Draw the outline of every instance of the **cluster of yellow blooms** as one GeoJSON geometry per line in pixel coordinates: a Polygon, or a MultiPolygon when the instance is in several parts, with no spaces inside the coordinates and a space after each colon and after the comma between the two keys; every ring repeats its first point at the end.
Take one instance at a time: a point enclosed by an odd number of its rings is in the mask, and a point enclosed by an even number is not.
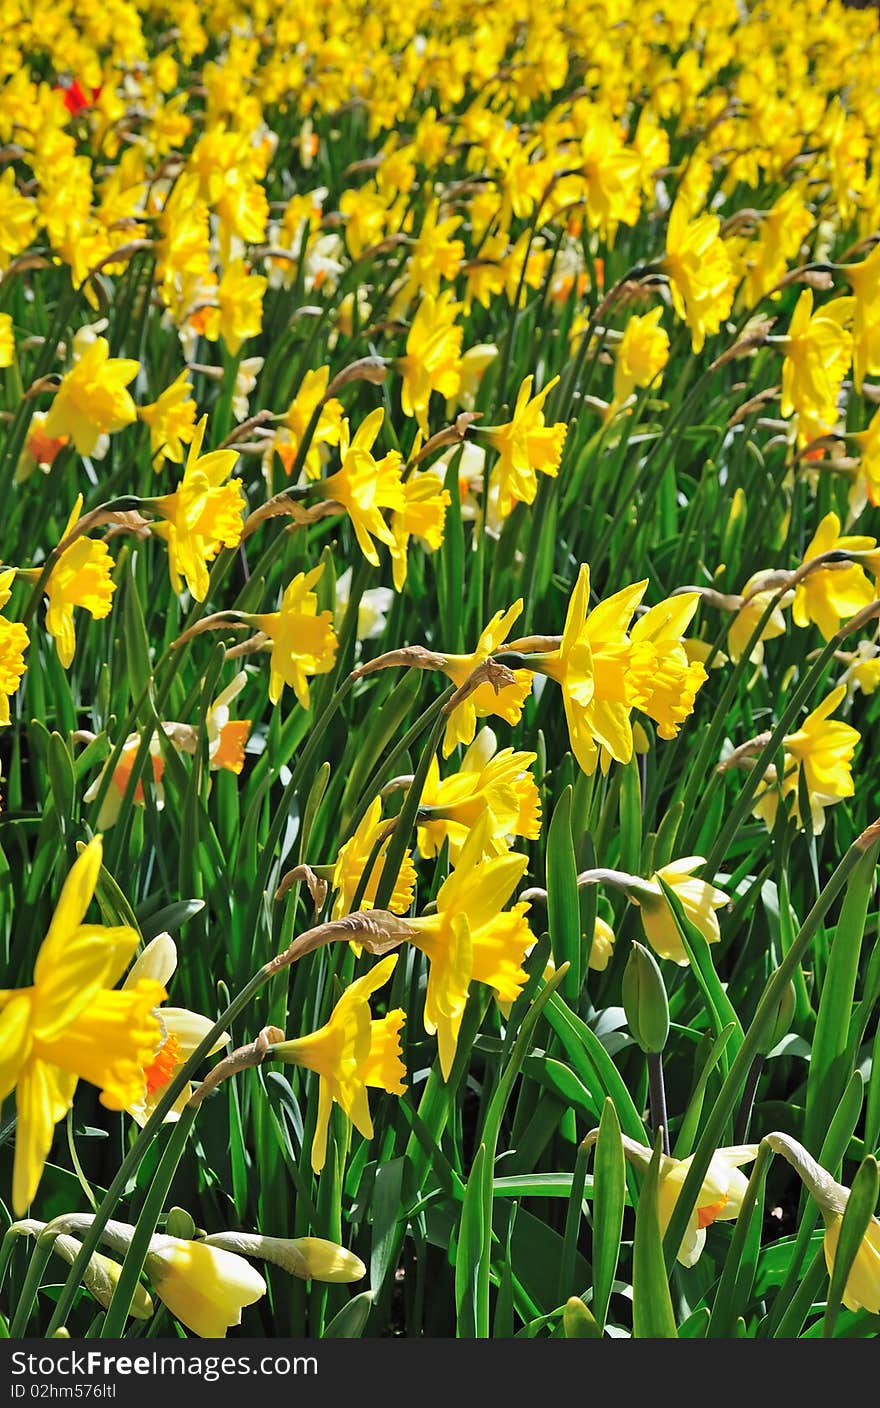
{"type": "MultiPolygon", "coordinates": [[[[198,626],[251,630],[236,652],[268,654],[267,698],[310,709],[310,680],[334,672],[343,650],[318,524],[329,517],[398,595],[444,545],[450,519],[474,522],[472,558],[566,483],[590,421],[600,444],[618,444],[662,382],[673,347],[761,360],[792,473],[848,475],[852,517],[880,504],[880,409],[847,433],[847,410],[879,399],[868,378],[880,375],[880,29],[874,16],[820,0],[769,1],[747,12],[736,1],[558,0],[332,1],[310,9],[292,0],[0,1],[5,45],[0,67],[0,363],[20,391],[3,412],[22,416],[9,476],[11,493],[67,482],[54,471],[86,462],[63,532],[17,566],[0,565],[0,613],[20,612],[0,615],[0,725],[9,725],[40,608],[63,670],[75,662],[77,609],[103,621],[115,605],[113,537],[125,533],[166,560],[172,593],[209,604],[226,561],[280,516],[296,542],[277,597],[253,611],[217,610],[198,626]],[[261,375],[294,322],[312,318],[329,336],[340,371],[307,350],[266,406],[261,375]],[[18,294],[61,269],[77,329],[32,339],[18,294]],[[557,340],[506,385],[522,302],[537,295],[557,340]],[[128,322],[153,318],[164,353],[124,357],[106,315],[125,280],[128,322]],[[148,438],[150,468],[136,495],[104,500],[101,478],[148,438]],[[366,146],[330,192],[313,169],[345,129],[366,146]],[[640,222],[646,239],[637,264],[605,290],[605,260],[640,222]],[[578,370],[614,362],[603,399],[582,393],[578,370]],[[381,401],[364,414],[348,398],[364,384],[381,387],[381,401]],[[788,287],[799,288],[785,329],[772,335],[788,287]],[[495,324],[509,328],[506,345],[475,340],[495,324]],[[48,368],[27,385],[38,342],[48,368]],[[778,193],[764,210],[749,202],[767,189],[778,193]]],[[[493,592],[471,651],[406,644],[367,661],[354,676],[397,665],[436,671],[454,686],[439,758],[430,759],[407,849],[386,905],[428,964],[423,1023],[449,1079],[472,983],[487,984],[503,1009],[521,995],[534,942],[528,899],[517,898],[542,821],[534,751],[500,746],[486,718],[517,725],[533,696],[558,685],[574,760],[589,778],[680,734],[714,663],[763,665],[765,646],[794,624],[826,640],[878,599],[880,546],[826,511],[795,568],[757,570],[734,599],[702,586],[653,589],[649,577],[597,595],[579,551],[559,579],[570,593],[560,631],[512,635],[524,600],[493,612],[493,592]],[[689,634],[701,602],[730,612],[726,658],[689,634]],[[419,861],[449,860],[434,900],[415,915],[419,861]]],[[[80,1078],[99,1088],[103,1104],[143,1123],[213,1025],[207,1017],[165,1005],[177,951],[164,934],[136,957],[137,932],[85,922],[101,870],[101,837],[89,841],[70,871],[27,987],[0,991],[0,1100],[17,1091],[13,1209],[24,1215],[80,1078]]],[[[369,1088],[404,1094],[401,1007],[374,1019],[369,1000],[390,981],[399,956],[389,953],[345,989],[321,1029],[272,1044],[272,1057],[316,1073],[319,1096],[311,1168],[324,1168],[333,1102],[370,1139],[369,1088]]],[[[871,646],[784,741],[753,808],[772,830],[780,814],[820,832],[827,808],[852,794],[857,730],[834,715],[851,692],[880,684],[880,659],[871,646]]],[[[160,1236],[146,1264],[157,1293],[197,1333],[220,1333],[266,1289],[258,1273],[221,1265],[231,1250],[160,1236]],[[182,1265],[239,1288],[196,1311],[176,1288],[182,1265]]],[[[680,965],[688,961],[660,882],[670,886],[709,943],[729,894],[696,875],[704,859],[689,855],[623,882],[656,954],[680,965]]],[[[160,808],[166,753],[197,754],[202,728],[162,718],[148,738],[131,732],[85,791],[102,831],[147,797],[134,761],[148,747],[152,797],[160,808]]],[[[373,796],[325,869],[334,919],[375,906],[394,823],[373,796]]],[[[750,1148],[717,1153],[679,1259],[690,1265],[713,1218],[737,1215],[750,1148]]],[[[242,772],[251,721],[229,718],[244,672],[218,693],[204,720],[209,768],[242,772]]],[[[664,1227],[687,1169],[669,1160],[660,1187],[664,1227]]],[[[599,916],[588,957],[595,970],[607,965],[615,934],[599,916]]],[[[871,1291],[851,1290],[849,1303],[871,1304],[871,1291]]]]}

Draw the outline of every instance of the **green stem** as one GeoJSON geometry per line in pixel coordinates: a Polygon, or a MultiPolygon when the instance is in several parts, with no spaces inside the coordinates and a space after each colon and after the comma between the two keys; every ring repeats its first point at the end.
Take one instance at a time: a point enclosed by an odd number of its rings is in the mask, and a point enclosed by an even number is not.
{"type": "Polygon", "coordinates": [[[23,1337],[41,1284],[43,1273],[52,1253],[56,1233],[38,1235],[22,1291],[10,1328],[10,1338],[15,1339],[23,1337]]]}

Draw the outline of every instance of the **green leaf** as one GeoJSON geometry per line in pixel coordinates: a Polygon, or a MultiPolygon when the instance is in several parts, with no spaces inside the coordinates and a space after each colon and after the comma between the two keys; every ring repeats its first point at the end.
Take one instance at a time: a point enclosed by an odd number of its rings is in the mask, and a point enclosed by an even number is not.
{"type": "Polygon", "coordinates": [[[612,1100],[606,1099],[602,1112],[595,1149],[593,1176],[593,1312],[600,1328],[604,1326],[620,1253],[626,1188],[626,1166],[619,1119],[612,1100]]]}
{"type": "Polygon", "coordinates": [[[665,896],[692,970],[705,1002],[707,1014],[717,1037],[728,1025],[733,1024],[733,1031],[728,1040],[732,1054],[736,1054],[743,1041],[743,1031],[738,1015],[720,981],[713,964],[709,945],[701,932],[686,915],[680,900],[673,889],[658,874],[657,881],[665,896]]]}
{"type": "Polygon", "coordinates": [[[59,817],[65,820],[73,814],[76,783],[73,761],[68,743],[56,731],[49,736],[47,752],[47,765],[52,791],[59,817]]]}
{"type": "Polygon", "coordinates": [[[678,1338],[664,1258],[658,1203],[659,1173],[662,1154],[662,1134],[658,1131],[651,1160],[643,1181],[636,1212],[633,1258],[633,1338],[678,1338]]]}
{"type": "Polygon", "coordinates": [[[370,1290],[362,1292],[353,1297],[333,1318],[325,1327],[321,1338],[357,1339],[361,1337],[368,1320],[374,1298],[374,1292],[370,1290]]]}
{"type": "MultiPolygon", "coordinates": [[[[840,1223],[823,1326],[823,1338],[832,1338],[848,1279],[854,1263],[862,1248],[866,1233],[871,1223],[880,1190],[880,1168],[873,1156],[868,1156],[862,1162],[853,1180],[851,1191],[840,1223]]],[[[870,1275],[875,1275],[873,1264],[876,1260],[876,1248],[872,1245],[867,1252],[871,1266],[870,1275]]]]}
{"type": "Polygon", "coordinates": [[[405,1160],[401,1157],[379,1167],[376,1174],[371,1201],[372,1213],[372,1245],[370,1263],[370,1284],[376,1295],[380,1292],[391,1269],[391,1255],[395,1246],[394,1232],[402,1211],[401,1198],[405,1160]]]}
{"type": "Polygon", "coordinates": [[[455,1255],[455,1286],[456,1334],[458,1338],[479,1338],[480,1318],[480,1265],[483,1254],[484,1239],[491,1234],[491,1227],[487,1231],[484,1214],[483,1171],[486,1161],[486,1146],[481,1144],[473,1163],[466,1186],[460,1221],[458,1243],[455,1255]]]}
{"type": "Polygon", "coordinates": [[[620,830],[620,869],[631,874],[641,873],[642,851],[642,796],[638,757],[634,754],[629,763],[622,767],[619,800],[620,830]]]}
{"type": "Polygon", "coordinates": [[[553,811],[548,832],[546,864],[548,921],[553,955],[557,967],[567,961],[570,966],[562,991],[569,1004],[578,1004],[583,979],[582,970],[583,965],[577,873],[571,823],[572,789],[569,785],[563,791],[553,811]]]}
{"type": "Polygon", "coordinates": [[[574,1069],[598,1103],[608,1096],[614,1101],[623,1133],[645,1144],[647,1136],[642,1122],[628,1089],[608,1053],[593,1031],[568,1008],[559,995],[554,995],[547,1006],[547,1021],[562,1043],[574,1069]]]}
{"type": "Polygon", "coordinates": [[[849,1024],[858,973],[862,942],[870,898],[874,888],[878,849],[876,844],[868,850],[859,862],[849,882],[837,926],[822,987],[817,1020],[813,1039],[806,1095],[806,1108],[803,1141],[808,1149],[817,1147],[851,1075],[852,1056],[849,1052],[849,1024]]]}

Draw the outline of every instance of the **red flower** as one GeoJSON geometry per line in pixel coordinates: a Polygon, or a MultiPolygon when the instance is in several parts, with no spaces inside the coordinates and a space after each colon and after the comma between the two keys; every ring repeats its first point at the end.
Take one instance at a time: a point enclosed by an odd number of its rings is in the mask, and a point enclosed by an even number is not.
{"type": "Polygon", "coordinates": [[[62,92],[64,96],[64,103],[70,113],[75,116],[88,107],[100,96],[101,88],[91,88],[86,92],[76,78],[69,83],[56,85],[54,91],[62,92]]]}

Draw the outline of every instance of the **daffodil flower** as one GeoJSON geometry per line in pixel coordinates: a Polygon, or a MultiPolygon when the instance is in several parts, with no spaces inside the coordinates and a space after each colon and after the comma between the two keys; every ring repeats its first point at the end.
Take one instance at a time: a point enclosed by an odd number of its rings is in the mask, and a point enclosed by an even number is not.
{"type": "Polygon", "coordinates": [[[688,202],[680,193],[670,213],[667,230],[666,251],[663,266],[669,278],[672,301],[676,314],[686,322],[691,331],[693,353],[701,352],[707,335],[716,333],[731,310],[736,284],[729,253],[720,235],[720,219],[715,213],[706,212],[693,216],[688,202]]]}
{"type": "Polygon", "coordinates": [[[196,600],[203,601],[207,595],[209,583],[208,566],[222,547],[235,547],[240,540],[245,502],[240,479],[226,481],[238,457],[235,450],[217,450],[201,455],[208,417],[203,416],[196,427],[189,449],[181,483],[173,493],[146,502],[164,521],[154,525],[153,532],[168,542],[170,577],[175,591],[180,591],[182,577],[196,600]]]}
{"type": "MultiPolygon", "coordinates": [[[[365,885],[360,905],[361,910],[373,907],[391,834],[381,816],[381,798],[377,796],[371,803],[353,834],[340,848],[332,869],[331,885],[335,893],[331,917],[336,920],[351,912],[351,906],[374,848],[382,833],[386,833],[386,842],[380,850],[365,885]]],[[[411,850],[407,849],[398,872],[392,894],[386,906],[393,914],[403,915],[409,910],[413,897],[416,879],[411,850]]]]}
{"type": "MultiPolygon", "coordinates": [[[[94,619],[104,619],[109,615],[116,586],[111,576],[114,565],[113,559],[105,542],[80,536],[63,551],[54,563],[45,588],[47,599],[46,626],[56,642],[59,660],[65,669],[72,663],[75,651],[74,607],[86,608],[94,619]]],[[[62,543],[79,520],[84,496],[78,495],[62,536],[62,543]]]]}
{"type": "MultiPolygon", "coordinates": [[[[25,671],[24,653],[29,645],[29,636],[25,625],[0,617],[0,726],[8,725],[10,721],[9,699],[17,690],[25,671]]],[[[15,574],[14,568],[0,571],[0,611],[8,603],[15,574]]]]}
{"type": "Polygon", "coordinates": [[[80,455],[100,455],[106,451],[108,435],[134,422],[137,417],[137,408],[126,388],[141,368],[137,360],[111,358],[109,344],[105,338],[94,335],[91,329],[82,329],[73,337],[74,363],[63,378],[44,422],[44,431],[48,438],[67,437],[80,455]]]}
{"type": "Polygon", "coordinates": [[[318,599],[313,589],[324,570],[322,564],[308,572],[296,574],[284,591],[279,611],[255,616],[252,621],[271,641],[269,697],[272,703],[279,702],[285,685],[293,688],[301,707],[309,708],[308,676],[329,672],[335,663],[337,646],[331,611],[318,612],[318,599]]]}
{"type": "MultiPolygon", "coordinates": [[[[520,719],[524,702],[532,689],[532,676],[528,670],[516,670],[513,681],[496,690],[491,683],[483,681],[448,716],[442,748],[443,756],[448,757],[458,742],[468,745],[474,740],[477,719],[495,715],[513,724],[520,719]]],[[[524,602],[520,598],[506,611],[498,611],[481,633],[474,651],[466,655],[445,655],[444,673],[460,688],[476,668],[502,649],[513,625],[522,612],[524,602]]]]}
{"type": "Polygon", "coordinates": [[[427,857],[435,856],[448,838],[450,858],[455,865],[470,831],[485,817],[489,821],[485,833],[488,854],[500,854],[509,849],[509,840],[518,835],[534,840],[540,835],[541,809],[537,788],[529,769],[536,760],[536,754],[504,749],[498,752],[496,735],[485,726],[465,753],[460,769],[441,780],[436,758],[432,760],[420,802],[418,831],[420,852],[427,857]]]}
{"type": "Polygon", "coordinates": [[[573,752],[583,771],[589,775],[595,771],[601,746],[616,761],[627,762],[632,757],[633,743],[630,714],[637,697],[629,677],[633,651],[627,631],[634,612],[647,586],[647,579],[623,589],[588,611],[590,596],[589,566],[582,564],[569,604],[559,649],[536,658],[539,669],[560,684],[573,752]]]}
{"type": "MultiPolygon", "coordinates": [[[[127,1105],[126,1109],[141,1127],[145,1124],[176,1073],[197,1048],[214,1025],[213,1020],[189,1010],[163,1004],[155,1009],[161,1032],[160,1043],[151,1060],[144,1070],[144,1088],[137,1100],[127,1105]]],[[[137,957],[122,985],[122,992],[135,990],[142,982],[150,982],[167,988],[177,968],[177,949],[170,935],[164,932],[156,936],[137,957]]],[[[194,1086],[187,1081],[166,1117],[166,1122],[178,1119],[193,1090],[194,1086]]],[[[229,1034],[223,1032],[205,1056],[213,1055],[229,1041],[229,1034]]]]}
{"type": "MultiPolygon", "coordinates": [[[[837,1182],[825,1168],[818,1164],[799,1142],[787,1134],[773,1132],[765,1137],[764,1143],[775,1153],[780,1154],[794,1168],[819,1207],[825,1226],[823,1250],[829,1276],[833,1275],[840,1229],[851,1191],[848,1187],[837,1182]]],[[[858,1248],[843,1289],[842,1302],[851,1311],[864,1310],[875,1315],[880,1313],[880,1222],[876,1216],[872,1216],[858,1248]]]]}
{"type": "Polygon", "coordinates": [[[348,420],[342,419],[339,434],[341,465],[339,470],[318,484],[325,497],[342,505],[349,517],[358,543],[366,559],[374,566],[379,566],[379,559],[373,538],[392,549],[396,543],[394,533],[383,517],[383,510],[403,511],[407,505],[401,478],[402,456],[396,451],[390,451],[380,461],[373,458],[372,449],[384,419],[384,409],[379,407],[368,415],[351,439],[348,420]]]}
{"type": "Polygon", "coordinates": [[[390,954],[344,991],[325,1026],[309,1035],[275,1044],[270,1049],[268,1058],[282,1060],[314,1071],[319,1077],[317,1123],[310,1154],[313,1171],[319,1174],[325,1163],[331,1105],[336,1102],[365,1139],[372,1139],[373,1131],[367,1093],[368,1086],[377,1086],[393,1094],[403,1094],[405,1070],[400,1054],[399,1034],[405,1019],[404,1011],[396,1009],[380,1020],[372,1020],[369,1004],[369,997],[387,982],[397,962],[397,954],[390,954]]]}
{"type": "Polygon", "coordinates": [[[527,867],[528,857],[513,852],[485,858],[484,821],[473,828],[462,850],[457,865],[438,891],[435,913],[406,921],[414,931],[411,942],[426,955],[430,963],[424,1013],[425,1031],[437,1034],[440,1064],[444,1079],[449,1079],[471,981],[480,981],[492,987],[500,1001],[515,1001],[526,979],[522,960],[535,940],[525,917],[529,904],[519,902],[509,912],[503,909],[527,867]]]}
{"type": "Polygon", "coordinates": [[[190,1240],[159,1234],[152,1237],[145,1263],[145,1270],[158,1297],[181,1323],[201,1338],[225,1338],[227,1329],[241,1324],[241,1309],[258,1301],[267,1290],[265,1279],[244,1258],[231,1251],[209,1245],[204,1241],[190,1240]]]}
{"type": "MultiPolygon", "coordinates": [[[[757,1144],[718,1149],[713,1155],[702,1183],[682,1241],[676,1254],[678,1262],[687,1267],[693,1266],[703,1251],[706,1240],[706,1228],[717,1220],[734,1220],[739,1214],[748,1184],[747,1178],[740,1171],[741,1167],[755,1159],[758,1149],[757,1144]]],[[[658,1189],[658,1209],[661,1232],[665,1234],[694,1156],[682,1160],[663,1154],[660,1163],[658,1189]]],[[[652,1150],[623,1135],[624,1152],[629,1159],[644,1171],[649,1167],[652,1150]]]]}
{"type": "Polygon", "coordinates": [[[502,517],[507,517],[517,502],[532,504],[537,492],[537,471],[556,478],[567,432],[566,423],[558,422],[548,426],[545,422],[544,407],[547,397],[558,381],[558,377],[552,378],[536,396],[532,397],[533,375],[528,375],[520,386],[510,422],[493,428],[489,432],[490,443],[498,452],[499,459],[491,472],[498,481],[499,489],[498,510],[502,517]]]}
{"type": "Polygon", "coordinates": [[[706,862],[702,856],[690,856],[661,867],[649,880],[632,889],[631,898],[639,907],[646,936],[657,955],[686,967],[688,959],[666,898],[657,882],[661,878],[674,892],[681,903],[687,917],[710,944],[720,940],[720,928],[715,911],[726,906],[730,898],[724,891],[694,876],[693,872],[706,862]]]}
{"type": "Polygon", "coordinates": [[[161,982],[141,977],[125,991],[112,990],[138,944],[137,932],[125,926],[107,927],[83,923],[97,883],[102,857],[102,843],[98,836],[88,844],[69,872],[47,933],[36,958],[32,986],[0,993],[0,1100],[17,1090],[17,1122],[12,1199],[14,1210],[20,1216],[35,1195],[57,1123],[70,1109],[78,1079],[84,1079],[101,1089],[101,1102],[109,1109],[122,1111],[145,1097],[145,1074],[161,1043],[161,1029],[155,1010],[167,995],[161,982]]]}

